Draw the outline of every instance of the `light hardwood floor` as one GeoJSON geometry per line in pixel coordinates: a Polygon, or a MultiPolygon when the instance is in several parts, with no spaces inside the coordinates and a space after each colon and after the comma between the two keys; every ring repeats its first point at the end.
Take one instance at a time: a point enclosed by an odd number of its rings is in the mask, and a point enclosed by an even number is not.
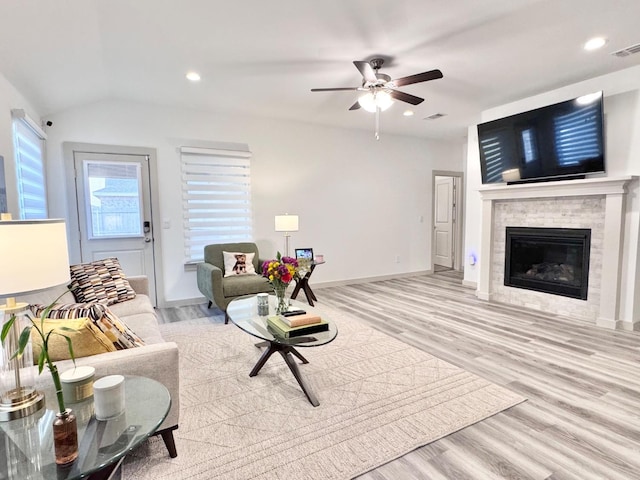
{"type": "MultiPolygon", "coordinates": [[[[581,321],[549,315],[521,308],[487,303],[477,299],[472,289],[462,286],[461,274],[449,271],[431,275],[314,290],[321,302],[342,309],[384,332],[527,397],[526,402],[419,449],[361,476],[358,480],[471,479],[508,479],[591,480],[640,479],[640,334],[602,329],[581,321]]],[[[160,311],[165,322],[211,315],[213,321],[221,321],[221,316],[201,305],[160,311]]]]}

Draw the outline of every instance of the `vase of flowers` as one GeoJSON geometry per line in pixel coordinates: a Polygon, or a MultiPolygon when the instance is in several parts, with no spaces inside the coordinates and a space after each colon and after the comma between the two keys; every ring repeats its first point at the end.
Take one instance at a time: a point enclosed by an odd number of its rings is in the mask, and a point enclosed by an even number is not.
{"type": "MultiPolygon", "coordinates": [[[[40,319],[36,320],[27,314],[28,322],[20,334],[16,351],[12,354],[12,358],[22,355],[30,340],[32,331],[38,335],[42,343],[40,353],[37,360],[39,375],[43,371],[45,363],[51,374],[55,387],[58,406],[58,412],[53,423],[53,429],[55,460],[57,464],[64,465],[73,462],[78,456],[77,419],[72,410],[65,407],[61,383],[57,367],[52,361],[49,354],[49,340],[52,335],[59,335],[66,339],[70,355],[75,365],[75,359],[71,339],[58,330],[67,331],[74,331],[66,326],[46,332],[44,328],[44,321],[52,308],[60,297],[44,310],[40,319]]],[[[0,340],[4,344],[10,331],[17,320],[16,314],[12,314],[8,321],[3,325],[0,335],[0,340]]]]}
{"type": "Polygon", "coordinates": [[[296,259],[286,256],[281,256],[280,252],[277,252],[276,260],[266,260],[262,266],[262,275],[267,278],[272,286],[277,300],[276,307],[276,313],[279,314],[288,310],[288,305],[285,298],[285,293],[289,284],[296,276],[298,267],[298,263],[296,259]]]}

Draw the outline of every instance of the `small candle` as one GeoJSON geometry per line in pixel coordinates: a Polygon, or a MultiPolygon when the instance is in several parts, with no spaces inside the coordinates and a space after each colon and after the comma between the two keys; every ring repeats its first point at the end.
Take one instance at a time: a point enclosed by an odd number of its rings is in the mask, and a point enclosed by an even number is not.
{"type": "Polygon", "coordinates": [[[97,420],[106,420],[116,417],[122,413],[125,408],[124,385],[124,376],[120,375],[110,375],[102,378],[94,382],[94,407],[97,420]]]}

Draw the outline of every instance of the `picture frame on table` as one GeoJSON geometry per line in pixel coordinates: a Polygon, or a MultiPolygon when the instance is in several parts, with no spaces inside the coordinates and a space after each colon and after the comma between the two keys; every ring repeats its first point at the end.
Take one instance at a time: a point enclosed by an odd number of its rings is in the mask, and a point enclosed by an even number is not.
{"type": "Polygon", "coordinates": [[[296,248],[295,251],[295,255],[297,260],[306,260],[310,262],[314,261],[313,249],[311,248],[296,248]]]}

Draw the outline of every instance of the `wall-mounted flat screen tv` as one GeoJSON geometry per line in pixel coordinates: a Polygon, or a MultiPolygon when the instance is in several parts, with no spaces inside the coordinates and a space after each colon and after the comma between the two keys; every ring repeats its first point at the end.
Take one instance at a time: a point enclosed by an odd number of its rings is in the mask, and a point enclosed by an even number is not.
{"type": "Polygon", "coordinates": [[[547,106],[478,125],[478,133],[482,180],[483,184],[503,182],[518,183],[573,178],[584,178],[585,174],[605,172],[603,121],[603,95],[601,91],[567,101],[547,106]]]}

